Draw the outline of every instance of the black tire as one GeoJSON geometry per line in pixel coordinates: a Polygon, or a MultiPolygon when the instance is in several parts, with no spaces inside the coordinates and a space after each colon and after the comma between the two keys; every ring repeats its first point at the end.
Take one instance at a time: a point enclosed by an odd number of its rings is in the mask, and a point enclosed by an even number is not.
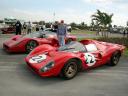
{"type": "Polygon", "coordinates": [[[26,45],[26,53],[30,53],[34,48],[38,46],[38,45],[37,41],[33,40],[32,40],[28,41],[28,43],[26,45]]]}
{"type": "Polygon", "coordinates": [[[118,64],[119,60],[121,55],[119,51],[117,51],[113,53],[109,63],[106,65],[113,66],[114,66],[118,64]]]}
{"type": "Polygon", "coordinates": [[[67,80],[71,79],[76,76],[76,75],[78,72],[78,67],[77,60],[73,59],[70,60],[66,63],[62,69],[61,73],[61,77],[62,77],[67,80]]]}

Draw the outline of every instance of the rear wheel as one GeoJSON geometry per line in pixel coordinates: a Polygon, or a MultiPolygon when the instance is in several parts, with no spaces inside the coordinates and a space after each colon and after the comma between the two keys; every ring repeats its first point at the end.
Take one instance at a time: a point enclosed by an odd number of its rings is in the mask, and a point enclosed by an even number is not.
{"type": "Polygon", "coordinates": [[[74,59],[72,59],[68,61],[64,66],[62,70],[61,74],[63,78],[68,80],[73,78],[74,77],[75,77],[78,72],[78,68],[77,61],[74,59]]]}
{"type": "Polygon", "coordinates": [[[30,53],[34,48],[38,46],[38,43],[36,41],[32,40],[30,40],[26,45],[26,53],[30,53]]]}
{"type": "Polygon", "coordinates": [[[109,62],[108,65],[113,66],[117,65],[119,61],[120,57],[120,52],[116,51],[117,52],[114,52],[110,60],[110,64],[109,62]]]}

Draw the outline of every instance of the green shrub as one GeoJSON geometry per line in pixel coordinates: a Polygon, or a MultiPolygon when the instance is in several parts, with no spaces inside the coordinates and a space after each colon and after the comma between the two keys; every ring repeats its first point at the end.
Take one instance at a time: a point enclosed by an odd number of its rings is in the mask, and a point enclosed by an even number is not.
{"type": "Polygon", "coordinates": [[[128,48],[126,48],[123,53],[124,55],[124,56],[128,57],[128,48]]]}
{"type": "Polygon", "coordinates": [[[128,38],[97,38],[98,41],[102,41],[107,42],[114,43],[126,46],[128,49],[128,38]]]}

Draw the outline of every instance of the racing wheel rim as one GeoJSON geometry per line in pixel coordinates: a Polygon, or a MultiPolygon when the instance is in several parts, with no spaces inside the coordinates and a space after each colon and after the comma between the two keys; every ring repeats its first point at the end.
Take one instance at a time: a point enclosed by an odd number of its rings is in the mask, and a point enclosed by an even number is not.
{"type": "Polygon", "coordinates": [[[26,49],[27,53],[31,52],[34,48],[38,46],[37,42],[33,40],[32,40],[28,42],[26,46],[26,49]]]}
{"type": "Polygon", "coordinates": [[[117,54],[116,53],[113,57],[113,63],[116,65],[119,61],[119,55],[117,54]]]}
{"type": "Polygon", "coordinates": [[[65,71],[65,75],[69,78],[71,78],[75,76],[77,72],[77,66],[75,62],[70,62],[66,67],[65,71]]]}

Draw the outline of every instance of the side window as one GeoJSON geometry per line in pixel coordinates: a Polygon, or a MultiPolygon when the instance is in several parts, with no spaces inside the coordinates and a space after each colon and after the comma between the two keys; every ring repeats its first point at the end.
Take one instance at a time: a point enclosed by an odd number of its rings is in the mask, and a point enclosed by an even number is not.
{"type": "Polygon", "coordinates": [[[87,44],[89,45],[85,45],[87,52],[91,52],[96,51],[98,50],[95,44],[87,44]]]}

